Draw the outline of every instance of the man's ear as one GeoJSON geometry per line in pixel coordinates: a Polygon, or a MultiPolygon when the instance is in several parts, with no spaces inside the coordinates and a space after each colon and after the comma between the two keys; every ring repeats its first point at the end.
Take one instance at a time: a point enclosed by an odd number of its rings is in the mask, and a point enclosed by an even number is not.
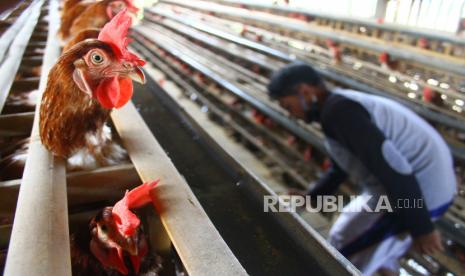
{"type": "Polygon", "coordinates": [[[82,68],[85,66],[85,61],[81,58],[80,58],[73,63],[75,67],[75,69],[72,76],[75,83],[81,91],[86,93],[87,94],[92,97],[92,91],[89,84],[87,79],[85,73],[82,68]]]}
{"type": "Polygon", "coordinates": [[[72,76],[75,83],[81,91],[86,93],[87,94],[92,97],[92,91],[89,85],[85,75],[84,71],[78,68],[77,67],[74,71],[72,76]]]}

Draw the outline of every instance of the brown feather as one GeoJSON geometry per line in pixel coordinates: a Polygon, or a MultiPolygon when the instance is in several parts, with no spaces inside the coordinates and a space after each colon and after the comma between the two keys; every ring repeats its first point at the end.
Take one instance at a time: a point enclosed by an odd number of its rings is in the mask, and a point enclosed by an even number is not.
{"type": "Polygon", "coordinates": [[[110,21],[107,14],[106,9],[109,3],[116,0],[103,0],[89,5],[73,22],[70,28],[70,35],[74,36],[84,29],[93,28],[102,28],[106,23],[110,21]]]}
{"type": "Polygon", "coordinates": [[[60,37],[63,39],[67,39],[70,35],[70,30],[73,23],[92,3],[76,3],[75,5],[66,10],[64,9],[62,14],[61,23],[59,31],[60,37]]]}
{"type": "Polygon", "coordinates": [[[98,37],[100,30],[101,29],[93,28],[89,28],[91,29],[87,29],[83,30],[80,32],[70,40],[69,40],[65,46],[64,46],[62,51],[65,52],[71,48],[73,46],[78,43],[87,39],[95,39],[98,37]]]}
{"type": "Polygon", "coordinates": [[[49,73],[47,86],[42,99],[40,110],[40,135],[43,145],[57,156],[67,157],[80,148],[87,146],[85,135],[89,133],[94,134],[101,129],[108,118],[110,111],[101,107],[97,100],[94,99],[80,90],[73,80],[72,76],[75,69],[74,62],[79,59],[91,49],[96,48],[100,48],[113,56],[113,52],[110,46],[100,41],[94,39],[84,41],[75,45],[61,56],[49,73]]]}
{"type": "Polygon", "coordinates": [[[62,13],[62,18],[64,14],[65,14],[72,8],[77,4],[83,1],[84,0],[65,0],[63,4],[62,13]]]}

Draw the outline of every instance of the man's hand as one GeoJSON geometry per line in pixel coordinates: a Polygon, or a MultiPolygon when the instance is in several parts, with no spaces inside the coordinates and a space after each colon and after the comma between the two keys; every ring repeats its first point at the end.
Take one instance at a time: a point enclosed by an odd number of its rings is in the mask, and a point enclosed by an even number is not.
{"type": "Polygon", "coordinates": [[[431,232],[430,233],[419,236],[413,239],[413,244],[412,246],[414,250],[421,254],[424,254],[431,255],[439,251],[444,251],[444,248],[441,241],[441,237],[440,233],[436,230],[435,230],[431,232]]]}

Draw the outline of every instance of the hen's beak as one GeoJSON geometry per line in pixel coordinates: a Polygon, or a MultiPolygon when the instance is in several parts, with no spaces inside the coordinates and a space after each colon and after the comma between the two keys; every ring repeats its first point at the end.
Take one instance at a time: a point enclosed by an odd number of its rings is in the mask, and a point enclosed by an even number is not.
{"type": "Polygon", "coordinates": [[[128,73],[128,77],[137,82],[142,83],[140,84],[145,84],[146,80],[145,81],[145,76],[141,68],[137,66],[134,66],[132,70],[128,73]]]}

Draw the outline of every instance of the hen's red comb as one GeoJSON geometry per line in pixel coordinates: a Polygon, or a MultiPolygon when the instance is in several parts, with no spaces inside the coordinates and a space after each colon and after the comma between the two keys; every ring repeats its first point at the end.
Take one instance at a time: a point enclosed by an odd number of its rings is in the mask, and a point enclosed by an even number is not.
{"type": "Polygon", "coordinates": [[[157,180],[150,183],[145,183],[135,188],[130,191],[126,191],[126,193],[124,197],[114,205],[112,212],[114,218],[120,233],[125,236],[130,236],[134,234],[136,230],[140,223],[139,218],[129,209],[134,208],[138,208],[150,202],[151,200],[149,193],[151,189],[155,187],[159,180],[157,180]]]}
{"type": "Polygon", "coordinates": [[[128,31],[132,24],[132,19],[127,13],[127,9],[125,8],[118,13],[114,18],[103,27],[99,34],[98,39],[99,40],[108,44],[111,46],[117,57],[117,58],[132,62],[139,66],[143,66],[146,62],[137,56],[129,51],[128,52],[127,46],[131,40],[127,37],[128,31]]]}

